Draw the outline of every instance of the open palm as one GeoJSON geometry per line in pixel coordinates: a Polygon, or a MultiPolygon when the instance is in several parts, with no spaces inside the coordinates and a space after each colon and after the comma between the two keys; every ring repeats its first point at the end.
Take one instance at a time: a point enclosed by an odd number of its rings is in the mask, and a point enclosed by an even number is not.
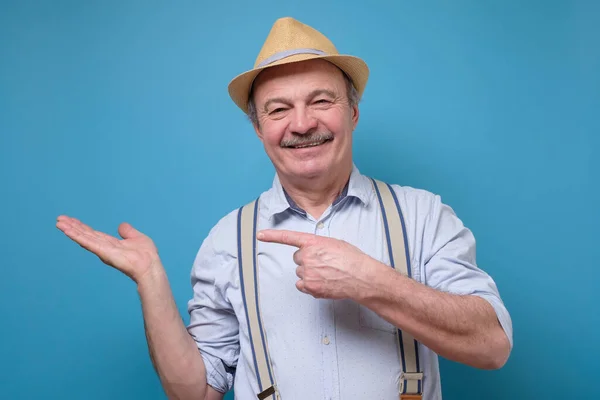
{"type": "Polygon", "coordinates": [[[120,239],[98,231],[94,230],[85,224],[74,218],[62,215],[57,218],[56,226],[67,236],[84,248],[98,256],[103,262],[121,271],[137,282],[153,265],[159,262],[158,251],[152,240],[147,236],[133,228],[130,224],[124,223],[119,226],[118,233],[124,239],[120,239]]]}

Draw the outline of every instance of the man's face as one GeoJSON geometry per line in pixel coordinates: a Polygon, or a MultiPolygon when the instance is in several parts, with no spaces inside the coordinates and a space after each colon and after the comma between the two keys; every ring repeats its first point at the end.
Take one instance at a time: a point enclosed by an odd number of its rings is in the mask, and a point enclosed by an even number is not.
{"type": "Polygon", "coordinates": [[[352,166],[352,133],[358,121],[358,106],[351,107],[348,100],[346,83],[341,71],[329,62],[322,60],[310,60],[270,68],[261,73],[254,84],[254,99],[257,112],[258,124],[255,129],[278,173],[292,179],[320,177],[340,167],[352,166]]]}

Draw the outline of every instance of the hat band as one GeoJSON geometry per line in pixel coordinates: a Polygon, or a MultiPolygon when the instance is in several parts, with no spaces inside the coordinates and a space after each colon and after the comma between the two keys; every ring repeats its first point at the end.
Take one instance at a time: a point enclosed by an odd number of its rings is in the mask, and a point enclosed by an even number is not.
{"type": "Polygon", "coordinates": [[[308,54],[323,55],[328,54],[323,51],[315,49],[305,48],[295,49],[287,50],[276,53],[262,61],[256,68],[263,67],[272,63],[280,60],[284,58],[299,54],[308,54]]]}

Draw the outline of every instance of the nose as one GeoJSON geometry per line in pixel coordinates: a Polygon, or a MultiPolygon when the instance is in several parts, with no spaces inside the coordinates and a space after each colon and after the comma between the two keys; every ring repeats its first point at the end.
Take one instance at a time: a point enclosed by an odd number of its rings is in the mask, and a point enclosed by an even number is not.
{"type": "Polygon", "coordinates": [[[311,133],[317,128],[318,122],[316,118],[310,114],[310,112],[307,107],[295,107],[293,111],[292,118],[289,126],[292,133],[301,135],[304,134],[311,133]]]}

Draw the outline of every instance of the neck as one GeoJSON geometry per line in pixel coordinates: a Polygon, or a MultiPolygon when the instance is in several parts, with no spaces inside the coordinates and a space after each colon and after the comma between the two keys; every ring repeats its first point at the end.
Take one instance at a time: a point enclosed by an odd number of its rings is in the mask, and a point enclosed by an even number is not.
{"type": "Polygon", "coordinates": [[[352,169],[352,162],[349,166],[345,166],[332,173],[321,176],[306,178],[295,178],[279,175],[280,181],[287,194],[291,197],[298,206],[318,220],[325,211],[335,200],[341,193],[349,180],[352,169]]]}

